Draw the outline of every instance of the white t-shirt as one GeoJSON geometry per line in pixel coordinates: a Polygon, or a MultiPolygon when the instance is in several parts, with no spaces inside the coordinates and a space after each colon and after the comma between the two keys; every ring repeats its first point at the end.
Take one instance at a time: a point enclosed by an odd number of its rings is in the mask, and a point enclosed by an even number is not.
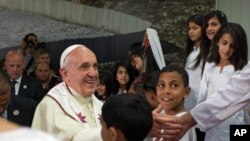
{"type": "Polygon", "coordinates": [[[0,141],[59,141],[59,140],[49,134],[46,133],[41,131],[28,128],[19,128],[17,129],[9,131],[1,132],[0,133],[0,141]]]}

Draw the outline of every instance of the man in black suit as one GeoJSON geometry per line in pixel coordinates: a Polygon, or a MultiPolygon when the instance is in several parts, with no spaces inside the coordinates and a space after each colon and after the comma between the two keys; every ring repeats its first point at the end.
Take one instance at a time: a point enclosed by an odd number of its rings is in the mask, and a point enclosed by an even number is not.
{"type": "Polygon", "coordinates": [[[44,95],[44,91],[42,87],[41,82],[33,78],[23,75],[24,67],[24,56],[19,52],[15,50],[11,50],[6,54],[5,61],[5,68],[10,78],[11,86],[11,98],[7,111],[7,119],[17,123],[21,125],[27,126],[31,126],[32,121],[34,113],[35,110],[38,103],[40,102],[44,95]]]}

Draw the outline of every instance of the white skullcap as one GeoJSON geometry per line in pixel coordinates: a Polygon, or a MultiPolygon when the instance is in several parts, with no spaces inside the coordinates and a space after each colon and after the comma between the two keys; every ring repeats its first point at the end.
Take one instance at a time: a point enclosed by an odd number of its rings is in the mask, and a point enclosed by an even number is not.
{"type": "Polygon", "coordinates": [[[63,52],[60,59],[60,68],[62,68],[65,61],[65,59],[69,53],[70,53],[74,50],[79,47],[83,47],[83,45],[77,44],[76,45],[72,45],[66,48],[63,52]]]}

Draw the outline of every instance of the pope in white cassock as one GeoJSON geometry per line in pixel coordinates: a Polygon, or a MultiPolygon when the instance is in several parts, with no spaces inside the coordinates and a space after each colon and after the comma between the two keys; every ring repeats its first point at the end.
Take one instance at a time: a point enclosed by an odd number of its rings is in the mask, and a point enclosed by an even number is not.
{"type": "Polygon", "coordinates": [[[102,103],[93,95],[97,85],[98,77],[97,60],[95,54],[89,49],[83,45],[73,45],[64,50],[61,56],[60,61],[60,73],[62,77],[63,82],[57,85],[49,91],[47,95],[43,99],[37,107],[32,124],[32,128],[39,129],[50,133],[63,140],[68,141],[78,141],[82,140],[91,141],[101,141],[101,125],[99,119],[101,112],[102,103]]]}

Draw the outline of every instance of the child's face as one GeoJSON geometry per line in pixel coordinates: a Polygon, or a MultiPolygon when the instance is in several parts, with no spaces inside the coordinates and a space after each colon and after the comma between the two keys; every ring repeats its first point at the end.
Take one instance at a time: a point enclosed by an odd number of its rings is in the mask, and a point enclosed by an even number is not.
{"type": "Polygon", "coordinates": [[[121,65],[118,69],[116,76],[116,78],[120,85],[126,85],[129,81],[129,75],[126,69],[127,68],[125,68],[122,66],[121,65]]]}
{"type": "Polygon", "coordinates": [[[106,85],[105,84],[101,84],[100,81],[97,86],[96,92],[97,90],[98,95],[104,95],[106,91],[106,85]]]}
{"type": "Polygon", "coordinates": [[[143,68],[143,59],[138,55],[133,55],[131,58],[131,64],[136,70],[141,71],[143,68]]]}
{"type": "Polygon", "coordinates": [[[231,57],[234,51],[234,42],[232,36],[228,33],[224,33],[221,37],[218,43],[217,44],[219,48],[219,53],[221,61],[228,61],[231,57]]]}
{"type": "Polygon", "coordinates": [[[177,72],[176,71],[172,72],[165,72],[161,74],[160,75],[158,81],[157,88],[156,86],[157,93],[157,97],[159,102],[163,107],[165,111],[165,112],[169,112],[174,111],[172,112],[177,113],[179,112],[184,108],[183,106],[184,98],[186,98],[188,96],[190,89],[189,87],[185,87],[184,84],[184,82],[181,75],[177,72]]]}
{"type": "Polygon", "coordinates": [[[50,79],[51,71],[48,65],[49,64],[43,63],[42,63],[38,65],[36,70],[35,73],[36,77],[40,80],[42,81],[46,81],[50,79]]]}
{"type": "Polygon", "coordinates": [[[50,57],[48,53],[44,54],[43,54],[37,57],[37,63],[45,62],[46,63],[50,64],[50,57]]]}
{"type": "Polygon", "coordinates": [[[201,39],[201,26],[200,26],[197,24],[191,21],[190,23],[189,21],[188,28],[188,34],[190,38],[193,42],[199,42],[201,39]]]}
{"type": "Polygon", "coordinates": [[[206,33],[208,38],[211,40],[212,40],[217,32],[221,27],[221,25],[217,17],[212,17],[214,18],[210,18],[207,23],[208,25],[206,29],[206,33]]]}

